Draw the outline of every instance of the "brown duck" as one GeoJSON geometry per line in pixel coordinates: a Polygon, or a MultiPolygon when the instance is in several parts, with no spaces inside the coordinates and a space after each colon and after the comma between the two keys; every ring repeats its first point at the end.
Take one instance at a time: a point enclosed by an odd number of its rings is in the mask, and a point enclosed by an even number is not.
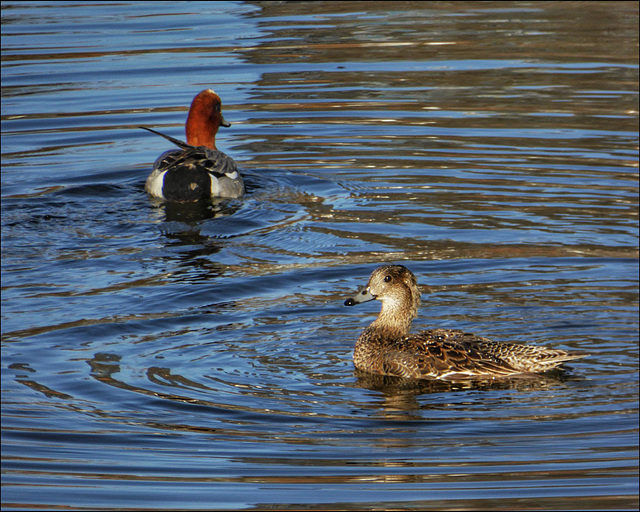
{"type": "Polygon", "coordinates": [[[537,346],[495,342],[463,331],[444,329],[430,329],[414,334],[409,333],[412,320],[416,318],[420,302],[420,293],[414,273],[402,265],[385,265],[376,269],[371,275],[368,284],[345,302],[346,307],[376,299],[383,303],[379,315],[361,334],[355,346],[353,359],[356,367],[364,371],[379,374],[403,377],[447,380],[504,378],[530,375],[554,369],[564,362],[588,356],[583,352],[573,352],[537,346]]]}

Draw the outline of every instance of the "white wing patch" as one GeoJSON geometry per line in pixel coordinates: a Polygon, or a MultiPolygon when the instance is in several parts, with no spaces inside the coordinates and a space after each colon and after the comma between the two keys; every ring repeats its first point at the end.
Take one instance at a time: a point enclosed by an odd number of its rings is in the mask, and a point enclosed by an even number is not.
{"type": "Polygon", "coordinates": [[[219,195],[220,190],[219,181],[216,177],[210,174],[209,174],[211,185],[211,197],[218,197],[219,195]]]}
{"type": "Polygon", "coordinates": [[[162,193],[163,184],[165,175],[167,171],[162,171],[155,169],[148,178],[145,185],[145,189],[151,196],[163,199],[165,199],[162,193]]]}

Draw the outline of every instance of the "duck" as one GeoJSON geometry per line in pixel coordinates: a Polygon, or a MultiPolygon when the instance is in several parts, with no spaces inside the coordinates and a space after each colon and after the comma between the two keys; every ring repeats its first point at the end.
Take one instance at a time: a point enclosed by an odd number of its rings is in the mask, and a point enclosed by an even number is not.
{"type": "Polygon", "coordinates": [[[414,274],[403,265],[383,265],[373,271],[366,285],[344,302],[345,306],[352,306],[377,299],[382,303],[379,315],[361,334],[356,343],[353,356],[356,369],[369,373],[408,378],[454,381],[459,380],[487,380],[533,376],[556,368],[565,362],[589,356],[586,352],[568,351],[540,346],[498,342],[459,330],[439,328],[428,329],[414,334],[410,333],[411,324],[418,314],[421,293],[414,274]]]}
{"type": "Polygon", "coordinates": [[[146,180],[145,189],[148,194],[162,200],[182,202],[189,202],[214,198],[239,198],[244,194],[245,188],[243,180],[233,159],[216,148],[215,137],[220,126],[227,127],[232,126],[223,118],[221,98],[211,89],[206,89],[197,94],[191,104],[186,123],[186,143],[145,126],[138,127],[167,139],[179,148],[167,151],[160,155],[154,163],[152,172],[146,180]]]}

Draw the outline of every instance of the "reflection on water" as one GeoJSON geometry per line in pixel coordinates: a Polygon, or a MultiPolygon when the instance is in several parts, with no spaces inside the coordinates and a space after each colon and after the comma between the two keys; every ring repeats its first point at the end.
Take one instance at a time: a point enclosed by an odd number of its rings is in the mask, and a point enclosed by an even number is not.
{"type": "Polygon", "coordinates": [[[638,370],[637,4],[632,2],[546,3],[233,2],[46,5],[20,2],[3,4],[2,17],[2,508],[210,508],[407,509],[554,508],[637,508],[638,370]],[[355,313],[342,306],[344,298],[384,261],[407,264],[427,289],[415,328],[457,328],[502,341],[588,351],[592,356],[540,377],[493,382],[442,383],[368,375],[354,370],[351,356],[357,336],[378,312],[374,304],[355,313]],[[195,92],[211,86],[221,95],[230,129],[218,134],[218,146],[240,163],[248,192],[241,200],[188,205],[163,204],[145,196],[144,182],[156,157],[169,147],[139,134],[142,123],[182,139],[188,105],[195,92]]]}

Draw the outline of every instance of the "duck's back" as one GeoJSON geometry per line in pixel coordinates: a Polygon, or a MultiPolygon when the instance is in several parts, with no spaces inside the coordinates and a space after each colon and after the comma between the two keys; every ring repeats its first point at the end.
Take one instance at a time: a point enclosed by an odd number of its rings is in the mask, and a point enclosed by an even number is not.
{"type": "Polygon", "coordinates": [[[148,192],[155,196],[174,201],[192,201],[214,197],[240,197],[244,192],[244,185],[234,160],[223,152],[203,147],[189,146],[183,149],[166,151],[154,162],[154,171],[147,181],[146,187],[148,192]],[[154,189],[160,187],[160,193],[154,189]]]}
{"type": "Polygon", "coordinates": [[[394,339],[387,334],[366,328],[357,342],[353,360],[358,368],[370,372],[403,377],[448,379],[489,378],[503,377],[547,371],[556,367],[565,361],[585,357],[583,353],[549,349],[544,347],[494,342],[488,339],[458,330],[438,329],[425,330],[417,334],[394,339]]]}

